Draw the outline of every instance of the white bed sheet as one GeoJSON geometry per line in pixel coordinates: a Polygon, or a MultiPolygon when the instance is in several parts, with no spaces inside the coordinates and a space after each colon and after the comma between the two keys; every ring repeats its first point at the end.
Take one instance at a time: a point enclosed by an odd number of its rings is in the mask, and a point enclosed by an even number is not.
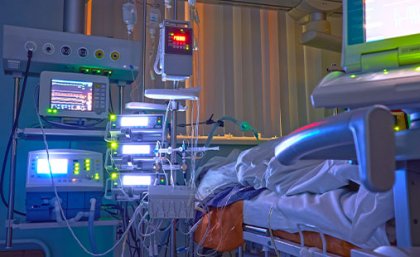
{"type": "MultiPolygon", "coordinates": [[[[291,196],[280,196],[275,192],[266,190],[254,199],[244,201],[244,223],[250,225],[266,228],[269,228],[269,217],[270,209],[273,208],[270,221],[272,230],[282,230],[293,233],[298,232],[299,230],[298,224],[312,226],[316,228],[314,231],[321,231],[324,233],[352,243],[360,247],[372,249],[384,245],[390,245],[386,231],[386,222],[393,217],[392,201],[392,193],[372,194],[363,189],[359,190],[357,193],[348,191],[344,189],[338,189],[322,194],[303,194],[291,196]]],[[[302,230],[312,230],[307,227],[303,226],[302,230]]]]}
{"type": "Polygon", "coordinates": [[[272,229],[285,230],[289,232],[298,232],[297,224],[305,224],[314,226],[324,233],[347,241],[364,248],[374,248],[384,245],[389,245],[386,232],[386,222],[394,217],[392,192],[382,193],[369,193],[362,185],[357,193],[341,188],[351,181],[358,182],[358,167],[343,161],[299,161],[290,166],[283,166],[274,159],[274,146],[279,142],[275,140],[239,153],[234,153],[226,157],[218,157],[206,164],[204,168],[200,170],[198,177],[200,177],[197,195],[198,199],[203,199],[209,195],[230,186],[240,184],[257,188],[269,188],[254,199],[245,201],[244,208],[244,219],[247,224],[268,228],[268,218],[271,206],[273,206],[271,225],[272,229]]]}

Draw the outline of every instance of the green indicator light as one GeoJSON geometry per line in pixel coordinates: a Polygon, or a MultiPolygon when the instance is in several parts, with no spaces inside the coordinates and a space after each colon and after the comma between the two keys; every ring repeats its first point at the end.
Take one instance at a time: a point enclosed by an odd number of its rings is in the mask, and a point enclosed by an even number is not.
{"type": "Polygon", "coordinates": [[[78,170],[74,170],[74,174],[77,175],[79,175],[80,171],[78,170]]]}
{"type": "Polygon", "coordinates": [[[86,167],[86,171],[90,171],[91,170],[90,167],[86,167]]]}
{"type": "Polygon", "coordinates": [[[55,114],[59,112],[58,111],[57,109],[53,109],[52,112],[53,113],[55,114]]]}
{"type": "Polygon", "coordinates": [[[52,113],[52,109],[48,108],[50,109],[47,109],[47,113],[52,113]]]}
{"type": "Polygon", "coordinates": [[[99,173],[95,173],[94,178],[95,180],[99,180],[100,178],[99,173]]]}
{"type": "Polygon", "coordinates": [[[85,159],[85,163],[90,163],[92,161],[89,159],[85,159]]]}
{"type": "Polygon", "coordinates": [[[114,173],[116,172],[112,173],[111,174],[111,178],[112,180],[116,180],[118,177],[118,173],[114,173]]]}
{"type": "Polygon", "coordinates": [[[400,129],[400,127],[399,126],[395,126],[394,129],[395,131],[399,131],[400,129]]]}
{"type": "Polygon", "coordinates": [[[355,74],[351,74],[350,77],[351,78],[353,79],[357,77],[356,76],[355,74]]]}
{"type": "Polygon", "coordinates": [[[384,69],[383,72],[385,75],[389,73],[387,69],[384,69]]]}
{"type": "Polygon", "coordinates": [[[116,121],[117,117],[118,116],[114,114],[110,114],[109,116],[109,120],[112,121],[116,121]]]}
{"type": "Polygon", "coordinates": [[[111,75],[112,73],[112,71],[108,71],[108,75],[111,75]]]}
{"type": "Polygon", "coordinates": [[[116,149],[118,148],[118,143],[116,142],[111,142],[110,144],[110,148],[115,150],[116,149]]]}

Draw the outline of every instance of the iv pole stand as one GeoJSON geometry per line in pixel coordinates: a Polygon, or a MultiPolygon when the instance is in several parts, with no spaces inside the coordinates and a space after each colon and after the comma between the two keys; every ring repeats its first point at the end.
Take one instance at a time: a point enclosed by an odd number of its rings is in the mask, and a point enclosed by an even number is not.
{"type": "MultiPolygon", "coordinates": [[[[13,136],[12,134],[11,157],[10,169],[9,184],[9,192],[8,209],[6,223],[6,248],[12,248],[13,228],[14,212],[15,188],[16,166],[17,135],[17,131],[18,127],[17,125],[13,132],[12,130],[13,136]]],[[[19,104],[20,78],[20,74],[14,74],[14,85],[13,118],[13,124],[17,117],[17,111],[19,104]]]]}
{"type": "MultiPolygon", "coordinates": [[[[175,101],[173,101],[172,111],[171,116],[171,133],[170,138],[171,142],[170,143],[172,149],[175,149],[176,147],[177,142],[176,138],[177,132],[177,111],[178,103],[175,101]]],[[[170,247],[170,257],[175,257],[177,256],[176,249],[176,226],[177,220],[174,218],[171,222],[170,247]]],[[[173,0],[173,20],[177,20],[177,0],[173,0]]],[[[172,153],[171,156],[171,161],[172,165],[175,165],[177,156],[176,153],[172,153]]],[[[174,179],[173,183],[176,184],[177,171],[176,173],[175,171],[174,179]]],[[[176,84],[175,80],[173,85],[175,90],[177,87],[177,82],[176,84]]]]}

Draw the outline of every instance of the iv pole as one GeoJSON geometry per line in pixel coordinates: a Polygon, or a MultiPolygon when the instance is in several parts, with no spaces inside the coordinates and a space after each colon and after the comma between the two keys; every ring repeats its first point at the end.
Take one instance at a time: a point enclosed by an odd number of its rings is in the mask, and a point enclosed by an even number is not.
{"type": "MultiPolygon", "coordinates": [[[[171,141],[170,143],[172,149],[175,149],[176,147],[177,142],[176,138],[177,132],[177,111],[178,103],[175,101],[173,101],[171,106],[172,110],[171,117],[171,133],[170,137],[171,141]]],[[[177,256],[176,249],[176,226],[177,220],[173,219],[171,223],[170,248],[170,257],[175,257],[177,256]]],[[[172,17],[175,21],[177,18],[177,0],[173,0],[173,17],[172,17]]],[[[176,153],[172,153],[174,154],[171,154],[171,161],[172,165],[175,165],[177,156],[176,153]]],[[[178,84],[174,80],[174,89],[176,89],[178,84]]],[[[175,185],[176,181],[176,175],[177,173],[175,172],[174,180],[173,182],[175,185]]]]}
{"type": "MultiPolygon", "coordinates": [[[[12,248],[13,228],[14,211],[15,203],[14,205],[15,193],[15,188],[16,166],[16,161],[17,139],[17,131],[18,127],[17,125],[13,132],[12,130],[13,136],[12,140],[11,153],[10,173],[9,180],[9,194],[8,205],[9,203],[6,222],[6,248],[12,248]]],[[[20,79],[20,75],[15,75],[14,80],[14,86],[13,117],[13,121],[15,121],[17,117],[17,111],[19,104],[20,79]]]]}

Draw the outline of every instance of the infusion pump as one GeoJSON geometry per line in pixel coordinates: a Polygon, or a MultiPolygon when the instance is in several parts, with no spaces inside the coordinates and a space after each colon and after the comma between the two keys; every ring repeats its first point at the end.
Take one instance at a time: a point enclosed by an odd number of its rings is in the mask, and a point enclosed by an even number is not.
{"type": "Polygon", "coordinates": [[[103,188],[103,162],[101,153],[89,151],[69,149],[50,149],[47,157],[47,151],[43,150],[29,152],[28,159],[28,165],[26,186],[26,190],[34,192],[44,191],[53,191],[52,176],[58,191],[101,191],[103,188]]]}

